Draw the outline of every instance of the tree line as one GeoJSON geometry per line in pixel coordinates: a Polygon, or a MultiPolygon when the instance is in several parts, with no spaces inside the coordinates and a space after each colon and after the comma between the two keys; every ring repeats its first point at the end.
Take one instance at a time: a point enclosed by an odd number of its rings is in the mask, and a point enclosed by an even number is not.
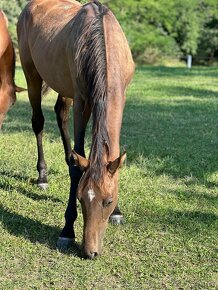
{"type": "MultiPolygon", "coordinates": [[[[114,13],[119,21],[128,39],[135,61],[142,64],[152,64],[166,58],[173,58],[184,59],[190,53],[193,57],[194,62],[201,64],[211,64],[218,61],[218,0],[122,0],[105,0],[101,2],[106,4],[114,13]]],[[[1,0],[0,4],[0,8],[4,10],[8,17],[10,25],[9,28],[16,47],[16,25],[17,19],[22,9],[28,1],[24,0],[1,0]]],[[[82,0],[81,3],[88,2],[82,0]]]]}

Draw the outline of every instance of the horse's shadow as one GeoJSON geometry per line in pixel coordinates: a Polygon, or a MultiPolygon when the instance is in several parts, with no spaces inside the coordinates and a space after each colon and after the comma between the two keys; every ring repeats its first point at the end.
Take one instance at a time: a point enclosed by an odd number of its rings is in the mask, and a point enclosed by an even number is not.
{"type": "MultiPolygon", "coordinates": [[[[55,203],[60,202],[58,203],[62,203],[62,200],[58,198],[56,198],[47,194],[43,194],[42,192],[44,192],[41,190],[40,194],[33,190],[31,191],[28,187],[28,190],[24,187],[15,183],[17,184],[10,184],[10,188],[11,190],[15,190],[27,197],[32,199],[36,201],[47,201],[49,200],[55,203]]],[[[31,184],[36,186],[37,180],[31,179],[30,179],[26,176],[21,175],[17,173],[10,172],[3,170],[1,172],[0,170],[0,175],[3,177],[0,182],[0,188],[4,190],[7,190],[7,178],[13,179],[17,181],[24,181],[31,184]]]]}
{"type": "Polygon", "coordinates": [[[194,66],[191,70],[185,67],[177,67],[157,66],[142,66],[137,69],[142,73],[146,73],[146,77],[152,78],[156,77],[161,78],[175,78],[176,75],[178,78],[186,76],[193,77],[201,77],[199,76],[206,78],[218,78],[218,71],[216,67],[207,67],[207,66],[199,68],[195,69],[195,67],[194,66]]]}
{"type": "MultiPolygon", "coordinates": [[[[13,212],[8,209],[4,208],[3,205],[0,205],[0,214],[2,222],[3,228],[7,230],[11,235],[19,237],[21,236],[28,240],[32,243],[39,243],[45,245],[53,250],[57,250],[56,242],[61,230],[60,228],[44,224],[43,223],[23,216],[13,212]]],[[[60,251],[63,253],[68,255],[72,255],[82,257],[80,247],[76,242],[68,251],[60,251]]]]}
{"type": "MultiPolygon", "coordinates": [[[[147,171],[157,175],[167,174],[176,179],[181,178],[192,177],[192,181],[201,183],[210,188],[218,186],[217,182],[206,178],[213,175],[217,169],[217,126],[216,122],[217,118],[217,114],[212,105],[214,101],[203,106],[201,101],[197,102],[184,98],[191,94],[196,98],[202,98],[206,91],[203,89],[192,89],[191,93],[184,89],[184,96],[183,100],[177,99],[177,97],[181,88],[179,87],[171,91],[173,99],[172,104],[164,101],[157,102],[151,100],[147,97],[136,102],[134,98],[127,98],[127,102],[124,114],[121,138],[121,143],[125,144],[129,164],[140,162],[139,157],[144,160],[144,167],[147,167],[147,171]]],[[[211,98],[218,97],[218,92],[210,92],[208,99],[208,103],[211,98]]],[[[166,90],[166,96],[169,94],[168,87],[163,88],[160,85],[159,90],[166,90]]]]}
{"type": "MultiPolygon", "coordinates": [[[[14,212],[0,204],[0,214],[2,223],[2,227],[10,234],[18,237],[22,236],[26,240],[28,240],[32,243],[39,243],[45,245],[53,250],[57,250],[56,242],[61,231],[59,227],[52,226],[44,224],[42,222],[29,218],[23,216],[14,212]]],[[[8,172],[2,170],[0,173],[3,178],[1,178],[0,189],[8,190],[7,176],[17,181],[10,183],[10,190],[13,191],[15,190],[21,194],[35,201],[50,201],[54,203],[62,203],[62,200],[58,198],[55,198],[43,192],[41,189],[39,193],[37,193],[38,190],[35,184],[35,188],[31,190],[29,185],[28,190],[18,183],[24,181],[28,182],[34,186],[35,181],[31,180],[26,176],[21,175],[17,173],[8,172]]],[[[82,257],[79,243],[74,243],[72,247],[68,250],[59,250],[64,254],[82,257]]]]}

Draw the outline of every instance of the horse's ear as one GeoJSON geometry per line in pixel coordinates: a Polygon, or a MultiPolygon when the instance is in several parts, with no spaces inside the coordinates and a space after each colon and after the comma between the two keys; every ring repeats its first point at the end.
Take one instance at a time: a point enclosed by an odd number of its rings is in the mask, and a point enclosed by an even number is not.
{"type": "Polygon", "coordinates": [[[23,91],[27,91],[27,89],[20,87],[15,85],[15,92],[19,93],[23,91]]]}
{"type": "Polygon", "coordinates": [[[123,154],[113,161],[111,161],[108,163],[107,168],[110,174],[111,172],[112,176],[117,170],[118,169],[122,167],[124,162],[126,158],[126,150],[123,154]]]}
{"type": "Polygon", "coordinates": [[[71,154],[73,161],[74,165],[79,166],[82,171],[86,171],[89,166],[90,162],[85,157],[81,156],[74,151],[76,150],[72,150],[72,154],[71,154]]]}

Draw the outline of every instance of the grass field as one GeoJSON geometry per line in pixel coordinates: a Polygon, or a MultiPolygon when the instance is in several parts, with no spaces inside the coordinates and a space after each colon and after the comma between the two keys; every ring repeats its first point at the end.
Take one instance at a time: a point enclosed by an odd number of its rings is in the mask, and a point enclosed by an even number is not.
{"type": "MultiPolygon", "coordinates": [[[[109,226],[105,236],[103,256],[93,261],[81,259],[78,250],[73,248],[67,253],[59,253],[55,247],[56,241],[64,222],[63,217],[69,193],[69,180],[67,167],[65,163],[62,145],[53,110],[56,94],[52,93],[44,99],[45,128],[44,145],[49,177],[49,187],[47,191],[40,191],[33,183],[37,176],[36,167],[37,152],[35,138],[31,128],[31,112],[26,93],[19,94],[16,105],[9,112],[3,126],[3,131],[0,137],[0,289],[218,289],[217,262],[217,243],[218,143],[218,68],[194,68],[190,70],[183,68],[143,67],[137,69],[134,80],[129,88],[122,129],[121,147],[127,150],[128,158],[120,177],[120,206],[125,215],[126,223],[122,226],[109,226]]],[[[77,242],[80,243],[82,235],[82,215],[79,207],[79,215],[76,225],[77,242]]],[[[19,85],[26,85],[21,71],[18,67],[16,78],[19,85]]],[[[90,143],[89,133],[86,142],[88,151],[90,143]]]]}

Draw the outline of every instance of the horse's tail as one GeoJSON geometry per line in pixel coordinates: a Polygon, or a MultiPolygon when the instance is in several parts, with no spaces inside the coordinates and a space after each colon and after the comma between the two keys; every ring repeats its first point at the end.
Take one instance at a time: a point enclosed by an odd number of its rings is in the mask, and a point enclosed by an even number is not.
{"type": "Polygon", "coordinates": [[[92,110],[93,123],[92,132],[92,145],[90,155],[91,176],[95,182],[100,179],[103,173],[103,153],[109,154],[110,146],[108,132],[106,126],[107,96],[107,71],[106,48],[104,30],[103,17],[107,14],[108,9],[98,1],[94,1],[86,5],[80,10],[81,16],[84,20],[79,19],[79,15],[77,15],[78,19],[83,26],[80,31],[80,35],[78,35],[76,43],[76,49],[75,60],[77,68],[77,75],[79,80],[84,80],[86,85],[85,91],[87,91],[86,95],[88,103],[92,110]],[[93,17],[87,16],[87,11],[88,5],[91,5],[94,13],[93,17]]]}

